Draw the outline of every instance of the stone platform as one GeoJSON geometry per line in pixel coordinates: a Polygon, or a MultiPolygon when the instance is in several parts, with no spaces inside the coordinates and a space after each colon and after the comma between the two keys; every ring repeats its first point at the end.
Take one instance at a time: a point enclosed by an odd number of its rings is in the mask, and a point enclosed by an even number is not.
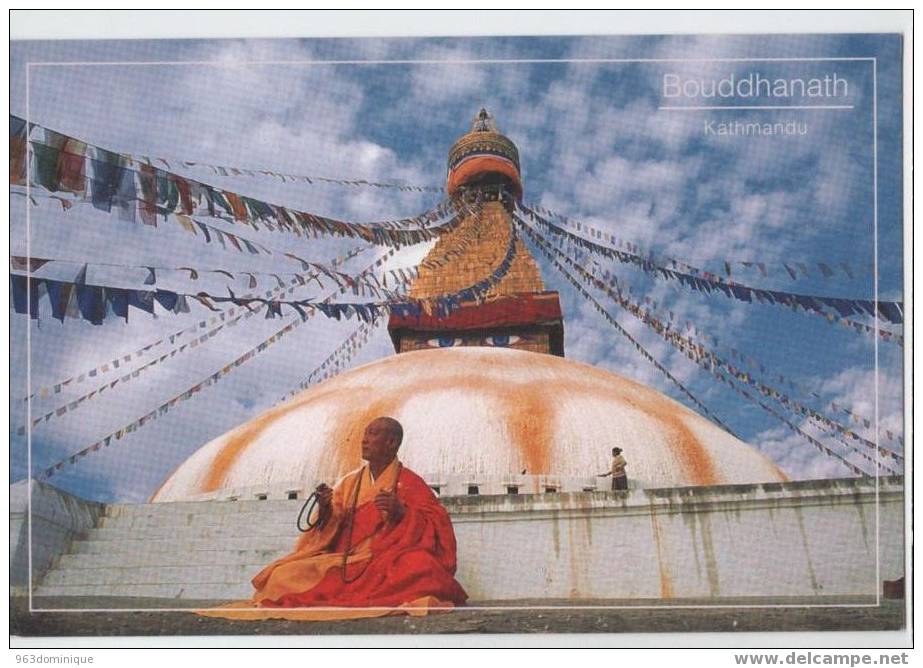
{"type": "MultiPolygon", "coordinates": [[[[253,622],[205,618],[184,611],[163,612],[156,609],[177,606],[176,600],[137,598],[66,597],[33,599],[33,607],[58,611],[29,613],[28,600],[20,597],[11,602],[10,634],[17,637],[82,636],[161,636],[409,634],[618,633],[778,632],[895,631],[905,628],[904,601],[845,599],[832,598],[753,600],[740,599],[718,606],[706,599],[687,599],[672,601],[615,601],[585,600],[563,601],[538,600],[473,602],[471,607],[417,619],[406,616],[333,622],[300,622],[276,620],[253,622]],[[83,612],[74,608],[106,610],[102,612],[83,612]],[[119,612],[126,608],[137,608],[131,612],[119,612]]],[[[849,647],[849,636],[831,633],[829,647],[849,647]]],[[[213,602],[186,600],[181,605],[206,606],[213,602]]],[[[814,647],[827,646],[821,637],[815,636],[814,647]]],[[[740,643],[729,636],[729,647],[740,643]]]]}

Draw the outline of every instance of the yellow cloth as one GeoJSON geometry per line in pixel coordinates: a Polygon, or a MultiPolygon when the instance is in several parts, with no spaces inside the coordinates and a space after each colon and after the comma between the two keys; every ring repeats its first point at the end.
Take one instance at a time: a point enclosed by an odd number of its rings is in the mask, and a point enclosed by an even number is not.
{"type": "Polygon", "coordinates": [[[271,619],[278,619],[298,621],[335,621],[379,617],[404,614],[412,616],[424,616],[435,611],[448,611],[454,608],[453,604],[444,602],[432,596],[426,596],[394,608],[321,608],[317,607],[305,608],[257,608],[247,601],[236,603],[217,609],[194,611],[201,616],[214,617],[230,619],[255,621],[271,619]]]}

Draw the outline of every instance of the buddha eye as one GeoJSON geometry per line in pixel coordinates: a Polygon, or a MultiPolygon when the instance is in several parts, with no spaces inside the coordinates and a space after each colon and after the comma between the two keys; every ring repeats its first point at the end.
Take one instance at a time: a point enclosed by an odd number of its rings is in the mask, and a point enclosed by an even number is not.
{"type": "Polygon", "coordinates": [[[507,347],[519,341],[521,337],[513,335],[495,335],[486,337],[485,342],[487,346],[503,347],[507,347]]]}
{"type": "Polygon", "coordinates": [[[463,341],[461,338],[444,336],[442,337],[433,338],[426,341],[428,346],[442,348],[458,346],[462,345],[463,341]]]}

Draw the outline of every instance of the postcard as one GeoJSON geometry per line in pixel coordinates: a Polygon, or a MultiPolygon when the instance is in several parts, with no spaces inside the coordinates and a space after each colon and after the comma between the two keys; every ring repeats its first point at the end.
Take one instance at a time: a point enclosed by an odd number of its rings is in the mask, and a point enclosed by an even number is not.
{"type": "Polygon", "coordinates": [[[909,580],[906,319],[904,42],[901,33],[556,36],[20,40],[10,42],[11,633],[22,646],[49,637],[174,636],[194,647],[198,636],[427,636],[583,633],[612,645],[625,633],[744,633],[908,631],[909,580]]]}

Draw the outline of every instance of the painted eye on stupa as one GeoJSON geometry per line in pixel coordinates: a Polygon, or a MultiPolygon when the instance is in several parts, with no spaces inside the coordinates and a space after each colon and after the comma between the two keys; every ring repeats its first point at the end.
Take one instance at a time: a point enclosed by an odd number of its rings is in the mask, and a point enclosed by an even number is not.
{"type": "Polygon", "coordinates": [[[430,339],[426,343],[431,347],[445,348],[448,347],[460,346],[464,343],[462,338],[444,336],[430,339]]]}
{"type": "Polygon", "coordinates": [[[520,341],[520,337],[513,335],[495,335],[486,337],[485,344],[489,346],[502,347],[507,347],[520,341]]]}

